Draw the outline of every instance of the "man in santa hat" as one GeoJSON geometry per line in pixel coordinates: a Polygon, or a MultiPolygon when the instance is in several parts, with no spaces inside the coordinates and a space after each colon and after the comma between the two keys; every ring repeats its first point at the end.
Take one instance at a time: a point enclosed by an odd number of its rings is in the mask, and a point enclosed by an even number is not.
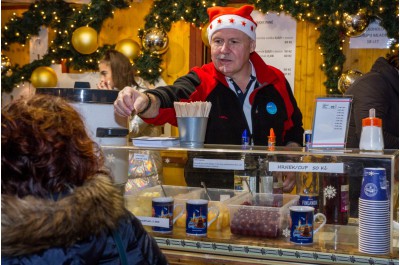
{"type": "MultiPolygon", "coordinates": [[[[177,79],[173,85],[159,87],[142,93],[131,87],[127,87],[122,90],[114,104],[115,111],[118,115],[129,116],[134,112],[147,122],[157,125],[168,123],[177,126],[177,121],[173,103],[177,101],[207,101],[213,103],[209,116],[205,140],[205,144],[233,144],[240,145],[244,130],[250,131],[251,141],[254,145],[268,145],[268,135],[272,127],[276,136],[276,146],[301,146],[303,134],[302,115],[298,107],[289,84],[281,71],[265,63],[261,57],[255,52],[256,44],[256,23],[250,15],[254,8],[248,4],[239,8],[229,7],[212,7],[207,10],[210,21],[207,31],[210,45],[212,62],[199,67],[194,67],[188,74],[177,79]]],[[[286,192],[294,187],[294,178],[287,178],[284,188],[286,192]]]]}

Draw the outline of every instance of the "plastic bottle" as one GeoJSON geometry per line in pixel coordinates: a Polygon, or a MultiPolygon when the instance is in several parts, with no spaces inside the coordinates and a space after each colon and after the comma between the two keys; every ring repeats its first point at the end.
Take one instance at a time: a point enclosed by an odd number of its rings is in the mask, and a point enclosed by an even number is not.
{"type": "Polygon", "coordinates": [[[276,138],[273,128],[271,128],[270,131],[268,138],[268,150],[270,151],[274,151],[275,149],[276,142],[276,138]]]}
{"type": "Polygon", "coordinates": [[[369,151],[382,151],[384,147],[384,144],[382,132],[382,120],[375,117],[375,109],[371,108],[369,111],[369,117],[362,119],[362,128],[359,146],[360,150],[369,151]]]}
{"type": "Polygon", "coordinates": [[[241,144],[242,142],[242,147],[243,149],[247,149],[248,148],[250,143],[250,139],[247,129],[245,129],[242,134],[242,139],[241,144]]]}

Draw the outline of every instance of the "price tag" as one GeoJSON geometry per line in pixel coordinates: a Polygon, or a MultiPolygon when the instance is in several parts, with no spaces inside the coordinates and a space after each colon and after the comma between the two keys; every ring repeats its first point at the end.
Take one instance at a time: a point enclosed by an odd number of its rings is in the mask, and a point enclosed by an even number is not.
{"type": "Polygon", "coordinates": [[[230,195],[228,194],[221,194],[220,197],[220,202],[226,201],[226,200],[230,199],[230,195]]]}
{"type": "Polygon", "coordinates": [[[244,161],[242,160],[232,160],[216,159],[212,159],[194,158],[193,161],[193,168],[201,168],[214,169],[235,170],[244,170],[244,161]]]}
{"type": "Polygon", "coordinates": [[[344,173],[344,163],[307,163],[285,162],[269,162],[269,170],[271,171],[288,172],[311,172],[332,173],[344,173]]]}
{"type": "Polygon", "coordinates": [[[149,159],[149,154],[145,154],[135,153],[134,156],[134,160],[139,161],[148,161],[149,159]]]}
{"type": "Polygon", "coordinates": [[[142,216],[136,216],[141,222],[143,226],[154,226],[166,228],[169,228],[169,219],[165,218],[148,217],[142,216]]]}

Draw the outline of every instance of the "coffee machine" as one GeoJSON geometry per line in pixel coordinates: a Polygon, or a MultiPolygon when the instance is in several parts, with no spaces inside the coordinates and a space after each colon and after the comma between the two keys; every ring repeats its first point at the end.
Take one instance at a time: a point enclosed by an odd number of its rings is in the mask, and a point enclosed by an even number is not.
{"type": "Polygon", "coordinates": [[[127,181],[129,166],[129,154],[127,150],[118,150],[109,146],[124,146],[128,145],[128,119],[115,115],[113,104],[117,97],[119,91],[113,90],[90,89],[74,88],[36,88],[36,94],[48,94],[61,97],[69,101],[74,108],[80,113],[84,121],[88,133],[97,144],[102,147],[105,157],[105,164],[111,171],[116,185],[123,186],[127,181]]]}

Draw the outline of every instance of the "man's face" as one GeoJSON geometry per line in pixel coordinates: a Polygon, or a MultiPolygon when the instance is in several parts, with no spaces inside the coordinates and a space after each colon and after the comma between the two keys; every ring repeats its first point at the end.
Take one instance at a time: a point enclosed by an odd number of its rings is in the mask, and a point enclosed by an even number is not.
{"type": "Polygon", "coordinates": [[[255,41],[248,36],[240,30],[232,29],[221,29],[213,34],[210,45],[211,47],[211,58],[217,70],[224,74],[224,75],[232,78],[246,68],[249,60],[250,53],[255,50],[255,41]]]}

